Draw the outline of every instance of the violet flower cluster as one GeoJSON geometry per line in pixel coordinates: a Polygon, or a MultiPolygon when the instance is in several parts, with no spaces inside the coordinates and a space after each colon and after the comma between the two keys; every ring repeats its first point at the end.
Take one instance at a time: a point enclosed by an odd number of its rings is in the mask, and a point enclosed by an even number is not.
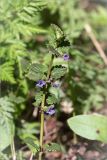
{"type": "Polygon", "coordinates": [[[46,112],[45,110],[45,114],[48,115],[54,115],[55,113],[55,109],[54,105],[51,105],[47,110],[46,112]]]}
{"type": "Polygon", "coordinates": [[[36,85],[37,87],[42,88],[46,85],[46,82],[43,80],[39,80],[36,85]]]}
{"type": "Polygon", "coordinates": [[[65,53],[63,56],[64,61],[68,61],[70,59],[69,55],[65,53]]]}
{"type": "MultiPolygon", "coordinates": [[[[55,109],[54,105],[53,105],[49,106],[50,107],[46,110],[48,111],[43,112],[47,115],[54,115],[55,113],[55,109]]],[[[40,80],[36,83],[36,87],[42,88],[46,85],[46,81],[42,80],[40,80]]],[[[70,57],[69,56],[69,55],[65,53],[63,56],[63,60],[66,61],[68,61],[70,57]]],[[[58,82],[54,82],[53,84],[52,82],[52,86],[56,88],[60,87],[59,86],[59,83],[58,82]]]]}

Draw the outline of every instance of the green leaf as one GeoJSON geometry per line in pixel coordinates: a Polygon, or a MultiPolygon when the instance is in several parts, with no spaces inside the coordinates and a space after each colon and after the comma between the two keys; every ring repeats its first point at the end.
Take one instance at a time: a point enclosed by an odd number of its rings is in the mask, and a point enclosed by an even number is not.
{"type": "Polygon", "coordinates": [[[46,144],[44,148],[46,149],[44,150],[51,152],[55,151],[60,152],[61,150],[61,148],[59,144],[55,143],[48,143],[50,144],[46,144]]]}
{"type": "Polygon", "coordinates": [[[52,71],[52,75],[51,73],[52,78],[57,80],[58,79],[65,75],[65,74],[67,70],[67,68],[63,66],[59,65],[60,66],[55,66],[52,71]]]}
{"type": "Polygon", "coordinates": [[[25,144],[26,143],[33,153],[39,152],[40,149],[39,142],[37,141],[38,140],[30,137],[26,137],[24,140],[25,144]]]}
{"type": "Polygon", "coordinates": [[[68,122],[67,120],[69,126],[76,134],[81,136],[82,137],[92,140],[98,140],[103,142],[107,142],[107,117],[100,115],[81,115],[73,117],[69,119],[68,118],[68,122]]]}
{"type": "Polygon", "coordinates": [[[37,81],[38,80],[45,78],[45,74],[47,70],[47,67],[44,65],[36,63],[32,64],[31,65],[29,71],[27,75],[27,77],[31,80],[37,81]]]}
{"type": "Polygon", "coordinates": [[[42,101],[43,92],[41,91],[37,93],[36,92],[35,99],[37,101],[32,104],[37,107],[38,106],[39,106],[42,101]]]}
{"type": "Polygon", "coordinates": [[[40,124],[37,122],[26,122],[25,120],[24,124],[23,122],[21,128],[17,128],[18,133],[17,131],[19,138],[20,136],[20,140],[21,138],[22,140],[26,138],[26,137],[35,138],[35,134],[39,134],[40,132],[40,124]]]}
{"type": "Polygon", "coordinates": [[[8,97],[4,97],[0,98],[0,137],[1,141],[0,146],[0,151],[4,150],[9,145],[11,144],[14,136],[14,124],[12,118],[13,118],[12,113],[14,112],[13,103],[10,102],[8,97]]]}
{"type": "Polygon", "coordinates": [[[48,100],[46,100],[49,105],[52,104],[53,104],[57,103],[57,99],[54,94],[52,94],[46,99],[48,100]]]}
{"type": "Polygon", "coordinates": [[[30,64],[30,61],[28,59],[24,58],[21,58],[20,56],[20,59],[18,60],[20,60],[22,72],[26,72],[30,64]]]}
{"type": "Polygon", "coordinates": [[[13,74],[14,69],[13,64],[12,62],[6,62],[1,65],[0,66],[0,80],[2,81],[6,81],[11,83],[15,83],[14,72],[13,74]]]}
{"type": "Polygon", "coordinates": [[[63,31],[56,25],[55,24],[51,24],[52,27],[55,33],[56,37],[56,39],[59,39],[63,37],[64,35],[63,31]]]}
{"type": "Polygon", "coordinates": [[[0,159],[3,160],[8,160],[8,156],[2,152],[0,152],[0,159]]]}
{"type": "Polygon", "coordinates": [[[14,113],[15,112],[14,105],[10,100],[8,97],[1,97],[0,100],[0,118],[3,123],[5,122],[3,122],[4,118],[8,117],[6,118],[11,118],[12,120],[13,116],[12,118],[12,113],[14,113]]]}
{"type": "Polygon", "coordinates": [[[56,49],[52,46],[50,46],[48,47],[50,52],[53,52],[51,53],[57,57],[61,55],[60,54],[57,49],[56,49]]]}
{"type": "Polygon", "coordinates": [[[53,24],[51,25],[54,31],[56,39],[56,43],[57,49],[59,47],[66,46],[70,46],[70,42],[67,40],[65,35],[64,34],[64,33],[57,25],[53,24]]]}
{"type": "Polygon", "coordinates": [[[17,104],[20,104],[25,102],[25,99],[23,97],[19,96],[18,97],[12,93],[10,93],[9,96],[10,101],[17,104]]]}
{"type": "MultiPolygon", "coordinates": [[[[0,123],[0,137],[1,141],[0,146],[0,151],[2,151],[11,144],[14,136],[14,126],[13,121],[9,119],[6,117],[4,117],[3,123],[0,123]]],[[[0,118],[1,120],[1,116],[0,118]]]]}

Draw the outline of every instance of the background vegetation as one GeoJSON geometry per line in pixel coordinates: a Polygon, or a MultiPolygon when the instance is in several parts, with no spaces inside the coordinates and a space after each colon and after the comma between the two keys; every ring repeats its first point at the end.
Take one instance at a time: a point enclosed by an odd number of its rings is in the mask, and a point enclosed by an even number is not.
{"type": "MultiPolygon", "coordinates": [[[[65,52],[70,55],[70,61],[67,63],[60,58],[55,59],[54,65],[65,65],[67,68],[67,72],[60,82],[61,87],[57,89],[52,88],[52,92],[58,100],[56,118],[53,116],[51,121],[49,116],[46,119],[46,130],[49,131],[48,125],[50,120],[50,125],[54,126],[49,130],[55,129],[58,134],[50,136],[45,136],[45,142],[55,141],[59,143],[65,155],[67,155],[70,147],[68,141],[76,138],[66,123],[67,119],[75,115],[82,114],[87,114],[95,112],[100,113],[105,113],[104,106],[107,99],[107,72],[106,65],[96,49],[85,28],[86,24],[90,24],[93,33],[105,52],[107,51],[106,43],[107,39],[106,35],[107,31],[107,10],[101,6],[89,3],[87,6],[88,1],[72,0],[31,0],[1,0],[0,3],[0,80],[1,84],[0,101],[0,160],[11,160],[16,152],[17,160],[28,160],[32,151],[36,152],[36,150],[25,141],[26,136],[34,139],[34,143],[38,144],[40,125],[38,107],[38,101],[35,102],[35,96],[37,92],[35,85],[37,76],[32,75],[29,70],[31,64],[38,63],[47,65],[50,61],[49,44],[54,48],[55,37],[52,28],[52,23],[60,27],[55,30],[59,42],[59,47],[52,52],[59,52],[62,56],[65,52]],[[66,144],[63,140],[65,134],[66,144]],[[62,40],[65,35],[66,40],[62,40]]],[[[53,156],[53,159],[62,158],[62,159],[67,158],[59,154],[57,156],[53,156]]],[[[44,155],[50,160],[49,154],[44,155]]],[[[36,97],[38,99],[41,97],[36,97]]],[[[78,160],[80,160],[77,156],[78,160]]]]}

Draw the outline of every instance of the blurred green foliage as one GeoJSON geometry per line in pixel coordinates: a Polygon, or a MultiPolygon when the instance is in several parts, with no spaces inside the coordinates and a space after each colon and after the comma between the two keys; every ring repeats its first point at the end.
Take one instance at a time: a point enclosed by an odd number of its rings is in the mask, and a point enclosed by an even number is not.
{"type": "MultiPolygon", "coordinates": [[[[100,7],[87,13],[86,9],[81,9],[79,0],[51,0],[32,0],[34,1],[26,0],[1,0],[0,3],[0,73],[1,88],[0,109],[0,119],[3,121],[0,121],[0,140],[4,133],[4,139],[5,137],[5,132],[10,135],[10,132],[16,136],[20,137],[21,143],[26,143],[24,140],[26,134],[32,137],[36,134],[38,137],[38,123],[34,125],[34,121],[37,119],[32,115],[35,110],[34,106],[32,104],[34,101],[35,92],[36,92],[34,87],[35,85],[34,81],[30,81],[28,78],[29,76],[32,80],[32,73],[28,72],[30,67],[31,69],[33,64],[41,63],[40,67],[42,67],[42,64],[48,64],[50,58],[49,49],[47,45],[48,40],[53,48],[55,47],[54,40],[54,34],[53,34],[50,26],[52,23],[57,25],[63,30],[67,40],[70,44],[69,48],[64,43],[65,47],[58,47],[58,49],[54,51],[56,54],[60,51],[60,54],[69,53],[71,61],[67,64],[65,61],[65,66],[67,66],[68,74],[64,78],[62,82],[62,86],[60,90],[55,91],[51,89],[51,92],[55,94],[57,99],[60,98],[60,100],[67,99],[72,102],[74,110],[76,114],[81,113],[87,113],[91,111],[91,109],[98,109],[103,106],[103,102],[107,99],[107,71],[105,66],[102,60],[99,55],[94,48],[92,43],[89,39],[84,30],[84,26],[86,23],[90,23],[97,38],[101,41],[106,41],[107,22],[106,9],[100,7]],[[10,122],[8,125],[8,121],[12,121],[12,125],[15,126],[15,131],[13,132],[13,128],[11,131],[7,132],[6,129],[10,129],[10,122]]],[[[0,147],[0,152],[6,147],[10,144],[13,138],[9,137],[7,143],[2,147],[0,147]]],[[[62,64],[62,60],[59,58],[54,61],[54,65],[58,64],[58,65],[62,64]]],[[[53,76],[57,77],[59,75],[54,72],[53,76]]],[[[58,108],[59,116],[61,111],[58,108]]],[[[43,65],[44,71],[45,73],[45,69],[43,65]]],[[[19,153],[19,157],[22,155],[19,153]]],[[[3,156],[1,153],[0,156],[3,156]]],[[[52,47],[51,50],[53,51],[52,47]]]]}

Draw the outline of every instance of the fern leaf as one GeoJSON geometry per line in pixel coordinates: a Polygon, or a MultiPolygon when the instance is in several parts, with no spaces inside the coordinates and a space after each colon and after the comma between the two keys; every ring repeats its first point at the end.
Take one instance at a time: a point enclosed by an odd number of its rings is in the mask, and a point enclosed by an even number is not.
{"type": "Polygon", "coordinates": [[[14,134],[14,126],[12,118],[12,113],[14,112],[13,103],[10,102],[8,97],[3,97],[1,98],[0,99],[0,138],[2,143],[0,143],[0,151],[4,150],[11,142],[13,138],[14,134]]]}
{"type": "Polygon", "coordinates": [[[5,62],[4,64],[0,65],[0,80],[3,81],[10,82],[11,83],[15,83],[15,81],[13,73],[14,69],[13,64],[12,62],[5,62]]]}

